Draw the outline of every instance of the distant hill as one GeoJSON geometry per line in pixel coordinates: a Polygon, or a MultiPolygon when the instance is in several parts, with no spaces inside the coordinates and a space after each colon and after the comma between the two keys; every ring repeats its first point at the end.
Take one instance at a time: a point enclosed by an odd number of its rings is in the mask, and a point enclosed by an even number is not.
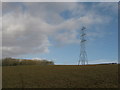
{"type": "Polygon", "coordinates": [[[114,64],[118,64],[116,63],[101,63],[96,65],[103,65],[114,64]]]}

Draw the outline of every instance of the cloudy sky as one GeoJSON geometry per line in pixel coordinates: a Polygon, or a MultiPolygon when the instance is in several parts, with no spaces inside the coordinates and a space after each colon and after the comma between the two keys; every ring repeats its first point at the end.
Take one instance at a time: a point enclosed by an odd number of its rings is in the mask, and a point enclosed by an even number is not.
{"type": "Polygon", "coordinates": [[[50,60],[52,60],[57,64],[66,64],[64,65],[73,64],[77,64],[78,60],[79,60],[80,48],[80,42],[79,37],[80,33],[79,33],[82,26],[85,26],[87,31],[87,38],[86,49],[88,56],[88,62],[91,63],[117,62],[118,54],[118,6],[117,2],[83,2],[36,2],[3,2],[2,7],[2,33],[1,30],[2,36],[2,53],[3,58],[6,57],[25,58],[29,59],[38,58],[42,58],[50,60]]]}

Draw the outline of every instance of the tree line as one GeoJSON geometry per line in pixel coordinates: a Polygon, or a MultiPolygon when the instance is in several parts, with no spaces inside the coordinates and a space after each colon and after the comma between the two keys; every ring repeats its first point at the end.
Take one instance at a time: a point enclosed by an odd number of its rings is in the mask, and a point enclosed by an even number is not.
{"type": "Polygon", "coordinates": [[[54,65],[54,62],[53,61],[43,60],[35,60],[21,59],[9,58],[11,57],[2,59],[2,66],[11,66],[24,65],[54,65]]]}

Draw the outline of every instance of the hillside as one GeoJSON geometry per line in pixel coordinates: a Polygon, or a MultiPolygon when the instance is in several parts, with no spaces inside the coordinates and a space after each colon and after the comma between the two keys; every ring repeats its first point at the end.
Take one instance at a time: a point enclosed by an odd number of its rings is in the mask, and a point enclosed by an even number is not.
{"type": "Polygon", "coordinates": [[[116,64],[112,64],[114,65],[90,65],[86,66],[68,65],[54,65],[42,66],[38,65],[22,66],[7,66],[3,67],[3,81],[2,79],[3,88],[117,88],[118,77],[118,65],[116,64]]]}

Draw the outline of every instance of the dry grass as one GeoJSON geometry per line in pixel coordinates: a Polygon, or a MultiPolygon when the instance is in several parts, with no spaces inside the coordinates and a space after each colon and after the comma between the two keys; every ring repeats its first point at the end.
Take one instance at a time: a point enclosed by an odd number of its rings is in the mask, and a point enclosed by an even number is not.
{"type": "Polygon", "coordinates": [[[3,88],[117,88],[118,74],[118,65],[114,64],[116,65],[96,65],[86,66],[68,65],[60,65],[42,66],[9,66],[3,67],[3,88]]]}
{"type": "Polygon", "coordinates": [[[0,90],[2,87],[2,67],[0,65],[0,90]]]}

